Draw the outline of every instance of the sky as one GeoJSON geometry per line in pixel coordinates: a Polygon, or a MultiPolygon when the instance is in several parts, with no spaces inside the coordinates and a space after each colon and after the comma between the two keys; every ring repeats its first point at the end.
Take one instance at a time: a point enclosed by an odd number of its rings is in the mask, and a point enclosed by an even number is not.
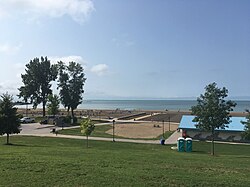
{"type": "MultiPolygon", "coordinates": [[[[84,99],[144,99],[195,98],[204,92],[204,86],[215,81],[219,87],[226,87],[229,91],[229,96],[235,98],[250,98],[250,85],[249,81],[250,63],[250,0],[244,0],[135,0],[45,0],[7,0],[0,2],[0,93],[8,92],[14,95],[18,94],[18,87],[22,86],[21,74],[25,72],[25,64],[36,57],[47,56],[53,64],[60,60],[65,62],[74,61],[82,64],[86,78],[84,99]]],[[[54,83],[54,93],[58,92],[54,83]]]]}

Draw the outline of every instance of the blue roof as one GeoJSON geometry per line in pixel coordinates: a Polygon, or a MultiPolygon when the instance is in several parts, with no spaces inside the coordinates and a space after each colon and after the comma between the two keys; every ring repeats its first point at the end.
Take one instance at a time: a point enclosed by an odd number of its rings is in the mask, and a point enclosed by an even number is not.
{"type": "MultiPolygon", "coordinates": [[[[231,131],[244,131],[244,127],[246,127],[240,122],[242,121],[246,121],[246,118],[244,117],[231,117],[231,123],[227,125],[229,127],[224,129],[218,129],[216,130],[231,131]]],[[[198,123],[191,121],[193,120],[195,116],[193,116],[183,115],[183,116],[179,125],[179,129],[197,129],[199,128],[195,128],[197,127],[194,125],[198,123]]]]}

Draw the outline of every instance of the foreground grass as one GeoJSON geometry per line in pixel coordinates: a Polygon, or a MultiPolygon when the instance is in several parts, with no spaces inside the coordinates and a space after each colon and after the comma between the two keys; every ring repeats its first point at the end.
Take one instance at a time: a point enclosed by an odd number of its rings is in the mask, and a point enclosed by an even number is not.
{"type": "Polygon", "coordinates": [[[90,141],[90,148],[85,148],[86,141],[57,138],[49,138],[27,137],[16,136],[11,138],[12,146],[2,145],[6,142],[4,138],[0,138],[0,185],[3,186],[250,186],[250,146],[238,145],[230,145],[216,144],[216,152],[217,156],[213,157],[207,153],[211,145],[203,142],[194,142],[194,153],[181,153],[171,150],[169,146],[138,144],[112,142],[90,141]]]}
{"type": "MultiPolygon", "coordinates": [[[[112,129],[112,126],[110,125],[102,125],[100,126],[96,126],[95,129],[91,135],[91,136],[96,137],[101,137],[112,138],[112,135],[111,135],[107,133],[104,133],[110,129],[112,129]]],[[[76,128],[72,129],[67,129],[59,130],[58,133],[60,134],[71,135],[82,136],[84,135],[80,132],[80,128],[76,128]]],[[[115,136],[116,138],[118,137],[116,136],[115,136]]]]}
{"type": "MultiPolygon", "coordinates": [[[[110,138],[114,137],[110,134],[109,134],[105,132],[111,129],[112,129],[112,125],[103,125],[99,126],[96,126],[95,129],[91,135],[91,136],[96,137],[100,137],[110,138]]],[[[82,136],[84,135],[80,132],[80,128],[76,128],[72,129],[68,129],[60,130],[58,132],[59,134],[70,135],[82,136]]],[[[154,140],[158,140],[162,138],[162,135],[157,136],[159,137],[153,138],[130,138],[118,136],[115,136],[115,138],[119,138],[134,139],[154,140]]],[[[167,138],[173,134],[172,130],[171,132],[165,132],[164,135],[165,139],[167,138]]]]}

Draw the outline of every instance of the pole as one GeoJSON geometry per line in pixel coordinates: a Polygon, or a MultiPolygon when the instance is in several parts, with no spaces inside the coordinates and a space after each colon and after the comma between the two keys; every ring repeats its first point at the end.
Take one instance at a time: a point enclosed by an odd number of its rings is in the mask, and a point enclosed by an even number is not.
{"type": "Polygon", "coordinates": [[[26,102],[26,118],[28,115],[28,104],[26,102]]]}
{"type": "Polygon", "coordinates": [[[164,126],[164,120],[162,121],[163,125],[163,138],[165,138],[164,133],[165,133],[164,126]]]}
{"type": "Polygon", "coordinates": [[[212,129],[212,146],[211,155],[214,156],[214,129],[212,129]]]}
{"type": "Polygon", "coordinates": [[[113,120],[113,142],[115,142],[114,135],[115,124],[115,120],[113,120]]]}
{"type": "Polygon", "coordinates": [[[169,117],[169,132],[170,130],[170,115],[169,117]]]}

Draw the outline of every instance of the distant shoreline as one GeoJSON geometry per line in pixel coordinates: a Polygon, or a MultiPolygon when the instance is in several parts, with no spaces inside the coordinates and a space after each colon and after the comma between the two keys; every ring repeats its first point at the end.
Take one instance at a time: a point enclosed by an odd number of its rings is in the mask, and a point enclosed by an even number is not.
{"type": "MultiPolygon", "coordinates": [[[[133,110],[140,111],[160,111],[158,112],[167,111],[182,111],[186,112],[191,111],[191,107],[196,105],[198,101],[194,100],[84,100],[82,104],[79,105],[77,110],[124,110],[135,111],[133,110]]],[[[234,112],[241,112],[239,113],[245,112],[246,109],[250,109],[250,101],[235,101],[237,104],[235,108],[234,107],[234,112]]],[[[16,107],[24,109],[26,108],[26,105],[16,105],[16,107]]],[[[61,110],[64,110],[62,104],[61,106],[61,110]]],[[[29,104],[28,108],[32,108],[31,104],[30,106],[29,104]]],[[[38,108],[41,109],[41,105],[39,105],[38,108]]]]}
{"type": "MultiPolygon", "coordinates": [[[[114,110],[108,109],[110,110],[90,109],[75,109],[74,113],[76,117],[88,117],[96,119],[116,119],[129,117],[127,118],[131,120],[131,119],[137,118],[132,116],[136,116],[141,115],[146,117],[144,121],[163,121],[168,122],[170,117],[171,122],[175,122],[179,123],[183,115],[191,115],[191,111],[179,110],[181,111],[172,110],[168,111],[160,110],[122,110],[118,109],[114,110]]],[[[18,108],[18,113],[24,116],[42,116],[42,110],[41,108],[35,109],[29,109],[27,110],[23,108],[18,108]]],[[[248,114],[245,112],[231,112],[231,116],[238,117],[244,117],[248,114]]],[[[58,116],[67,116],[68,114],[66,109],[60,109],[58,116]]],[[[46,115],[48,115],[47,110],[46,111],[46,115]]]]}

